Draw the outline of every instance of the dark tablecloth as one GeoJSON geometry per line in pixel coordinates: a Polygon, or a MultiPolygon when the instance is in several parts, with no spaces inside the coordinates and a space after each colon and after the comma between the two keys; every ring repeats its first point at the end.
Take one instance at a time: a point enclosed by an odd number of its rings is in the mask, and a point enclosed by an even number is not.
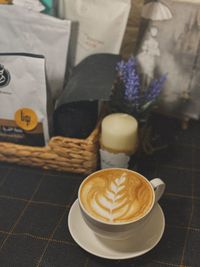
{"type": "Polygon", "coordinates": [[[166,225],[163,237],[156,247],[144,255],[137,258],[125,260],[110,260],[97,257],[88,253],[78,246],[72,238],[67,227],[67,221],[69,210],[76,198],[79,185],[85,176],[76,174],[54,172],[2,163],[0,163],[0,267],[74,267],[78,266],[89,267],[166,267],[200,267],[200,261],[200,136],[200,123],[192,121],[187,130],[182,130],[179,121],[157,115],[153,122],[155,143],[168,146],[152,155],[138,157],[136,169],[149,179],[160,176],[166,183],[167,187],[164,195],[160,201],[166,220],[166,225]]]}

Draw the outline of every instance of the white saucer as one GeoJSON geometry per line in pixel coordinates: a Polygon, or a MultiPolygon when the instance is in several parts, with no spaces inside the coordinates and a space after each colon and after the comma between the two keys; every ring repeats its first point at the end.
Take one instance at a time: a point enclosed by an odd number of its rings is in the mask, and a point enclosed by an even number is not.
{"type": "Polygon", "coordinates": [[[81,215],[78,200],[76,200],[72,206],[69,213],[68,220],[68,224],[69,230],[73,238],[79,246],[88,252],[92,254],[103,258],[112,259],[124,259],[133,258],[142,255],[146,253],[156,246],[160,240],[163,234],[165,226],[165,220],[163,212],[159,204],[156,204],[152,211],[152,215],[150,219],[148,224],[144,227],[143,231],[139,233],[135,236],[125,240],[115,241],[102,238],[98,237],[94,233],[87,225],[84,221],[81,215]]]}

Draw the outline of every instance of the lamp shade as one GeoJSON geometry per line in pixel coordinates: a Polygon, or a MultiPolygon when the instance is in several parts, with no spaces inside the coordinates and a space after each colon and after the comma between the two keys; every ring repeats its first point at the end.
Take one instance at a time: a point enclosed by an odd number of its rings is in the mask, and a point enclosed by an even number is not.
{"type": "Polygon", "coordinates": [[[167,6],[160,2],[151,2],[149,3],[144,5],[143,9],[142,10],[142,17],[148,19],[152,19],[150,20],[157,21],[168,20],[172,18],[172,14],[170,10],[167,6]]]}

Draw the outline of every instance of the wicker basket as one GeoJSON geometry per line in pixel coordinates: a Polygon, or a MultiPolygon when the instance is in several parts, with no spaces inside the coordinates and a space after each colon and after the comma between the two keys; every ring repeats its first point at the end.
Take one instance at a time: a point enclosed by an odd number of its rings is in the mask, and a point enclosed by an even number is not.
{"type": "Polygon", "coordinates": [[[92,172],[97,168],[98,156],[99,141],[100,125],[99,121],[96,127],[89,136],[88,138],[84,139],[80,139],[61,137],[55,137],[51,138],[51,139],[46,147],[34,147],[14,144],[12,143],[0,142],[0,161],[15,163],[21,165],[33,166],[40,167],[44,169],[50,169],[59,171],[88,174],[92,172]]]}

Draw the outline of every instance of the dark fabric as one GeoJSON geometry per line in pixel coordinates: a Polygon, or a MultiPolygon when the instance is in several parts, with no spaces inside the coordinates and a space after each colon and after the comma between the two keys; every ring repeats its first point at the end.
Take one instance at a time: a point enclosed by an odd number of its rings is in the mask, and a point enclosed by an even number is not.
{"type": "Polygon", "coordinates": [[[75,67],[74,67],[67,83],[62,93],[57,100],[56,107],[59,107],[64,104],[69,103],[83,101],[105,100],[105,101],[110,99],[111,91],[113,86],[113,82],[115,79],[117,74],[116,71],[116,65],[118,61],[122,58],[118,55],[106,53],[101,53],[88,56],[75,67]]]}
{"type": "Polygon", "coordinates": [[[155,134],[155,144],[164,143],[168,147],[148,156],[141,156],[137,163],[137,170],[150,179],[160,177],[167,183],[166,191],[160,203],[166,217],[166,226],[163,237],[157,246],[145,255],[133,259],[117,261],[102,259],[88,253],[79,247],[72,238],[68,230],[67,224],[68,212],[77,195],[79,185],[84,178],[84,175],[46,171],[8,164],[0,163],[0,266],[5,267],[77,267],[81,266],[88,267],[185,267],[199,267],[200,257],[200,169],[199,161],[200,155],[200,122],[190,122],[188,130],[182,130],[178,120],[155,115],[152,121],[155,134]]]}
{"type": "Polygon", "coordinates": [[[54,135],[57,136],[62,136],[82,139],[87,138],[95,127],[97,123],[98,117],[98,101],[79,101],[81,102],[77,102],[67,103],[57,108],[54,113],[54,135]]]}

